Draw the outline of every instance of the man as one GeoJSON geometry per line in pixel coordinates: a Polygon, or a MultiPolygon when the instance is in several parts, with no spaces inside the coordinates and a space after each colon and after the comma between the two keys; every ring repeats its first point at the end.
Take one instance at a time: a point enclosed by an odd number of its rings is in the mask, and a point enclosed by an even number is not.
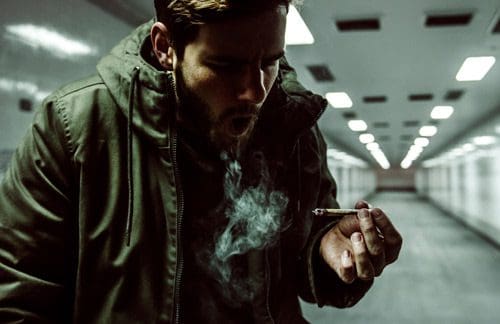
{"type": "Polygon", "coordinates": [[[339,207],[335,199],[335,184],[326,167],[325,145],[316,123],[326,105],[324,99],[305,90],[284,58],[284,36],[288,0],[219,1],[156,0],[157,20],[139,27],[97,65],[98,75],[62,88],[46,99],[22,145],[16,152],[0,190],[0,318],[2,322],[151,323],[303,323],[298,298],[324,305],[347,307],[357,303],[386,265],[396,260],[401,246],[401,237],[381,209],[368,209],[367,202],[358,202],[358,216],[345,217],[339,223],[310,213],[316,207],[339,207]]]}

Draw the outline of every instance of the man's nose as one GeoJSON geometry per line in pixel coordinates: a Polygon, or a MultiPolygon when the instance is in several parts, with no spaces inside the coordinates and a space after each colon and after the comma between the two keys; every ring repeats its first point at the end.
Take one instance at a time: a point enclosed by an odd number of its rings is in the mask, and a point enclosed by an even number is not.
{"type": "Polygon", "coordinates": [[[244,101],[251,104],[261,104],[265,100],[266,96],[266,89],[264,83],[264,72],[260,67],[249,67],[247,68],[241,81],[241,86],[239,90],[238,98],[240,101],[244,101]]]}

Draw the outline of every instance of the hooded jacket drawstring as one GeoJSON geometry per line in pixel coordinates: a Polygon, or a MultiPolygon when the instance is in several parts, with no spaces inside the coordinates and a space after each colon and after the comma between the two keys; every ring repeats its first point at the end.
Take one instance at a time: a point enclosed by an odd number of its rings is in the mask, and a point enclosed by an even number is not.
{"type": "Polygon", "coordinates": [[[301,166],[300,141],[300,137],[297,141],[297,180],[297,211],[298,215],[300,213],[301,205],[301,166]]]}
{"type": "Polygon", "coordinates": [[[134,185],[133,180],[133,142],[132,131],[133,111],[135,92],[135,86],[139,75],[140,67],[136,66],[132,72],[129,95],[128,117],[127,134],[127,148],[128,152],[127,165],[127,174],[128,196],[127,218],[126,229],[126,238],[127,246],[130,246],[131,238],[132,225],[134,202],[134,196],[133,189],[134,185]]]}

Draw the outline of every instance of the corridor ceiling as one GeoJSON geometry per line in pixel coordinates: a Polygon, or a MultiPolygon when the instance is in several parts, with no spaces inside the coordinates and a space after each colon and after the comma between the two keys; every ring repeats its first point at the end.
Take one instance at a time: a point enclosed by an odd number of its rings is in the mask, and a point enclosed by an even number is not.
{"type": "MultiPolygon", "coordinates": [[[[348,120],[363,119],[393,168],[398,168],[423,125],[435,125],[438,129],[416,163],[431,157],[449,148],[472,127],[500,112],[500,62],[496,63],[481,81],[458,81],[454,78],[466,57],[487,56],[500,57],[500,0],[378,0],[364,1],[342,0],[305,0],[299,11],[315,39],[314,45],[287,45],[287,57],[298,73],[302,83],[315,92],[324,95],[328,92],[346,92],[352,100],[352,108],[336,109],[330,106],[320,120],[320,125],[329,144],[377,167],[376,162],[358,138],[361,133],[349,129],[348,120]],[[447,120],[434,120],[429,116],[433,106],[454,106],[454,113],[447,120]]],[[[76,0],[26,1],[2,0],[0,15],[0,113],[0,151],[15,148],[33,117],[33,112],[43,96],[67,82],[92,74],[99,59],[135,26],[153,16],[153,0],[76,0]],[[68,56],[57,54],[55,50],[22,42],[13,33],[13,27],[29,24],[56,31],[72,39],[80,40],[88,45],[85,54],[68,56]]]]}

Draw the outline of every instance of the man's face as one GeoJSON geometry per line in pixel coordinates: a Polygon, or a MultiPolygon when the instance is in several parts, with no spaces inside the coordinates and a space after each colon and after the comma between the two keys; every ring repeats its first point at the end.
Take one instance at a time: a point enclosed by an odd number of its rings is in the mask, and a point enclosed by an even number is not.
{"type": "Polygon", "coordinates": [[[218,149],[236,155],[243,149],[253,130],[261,108],[277,76],[279,59],[284,53],[284,39],[286,20],[286,9],[282,5],[274,9],[249,17],[244,17],[219,23],[200,26],[198,36],[185,47],[184,57],[175,57],[173,66],[178,97],[180,104],[179,118],[181,123],[194,127],[205,136],[218,149]]]}

